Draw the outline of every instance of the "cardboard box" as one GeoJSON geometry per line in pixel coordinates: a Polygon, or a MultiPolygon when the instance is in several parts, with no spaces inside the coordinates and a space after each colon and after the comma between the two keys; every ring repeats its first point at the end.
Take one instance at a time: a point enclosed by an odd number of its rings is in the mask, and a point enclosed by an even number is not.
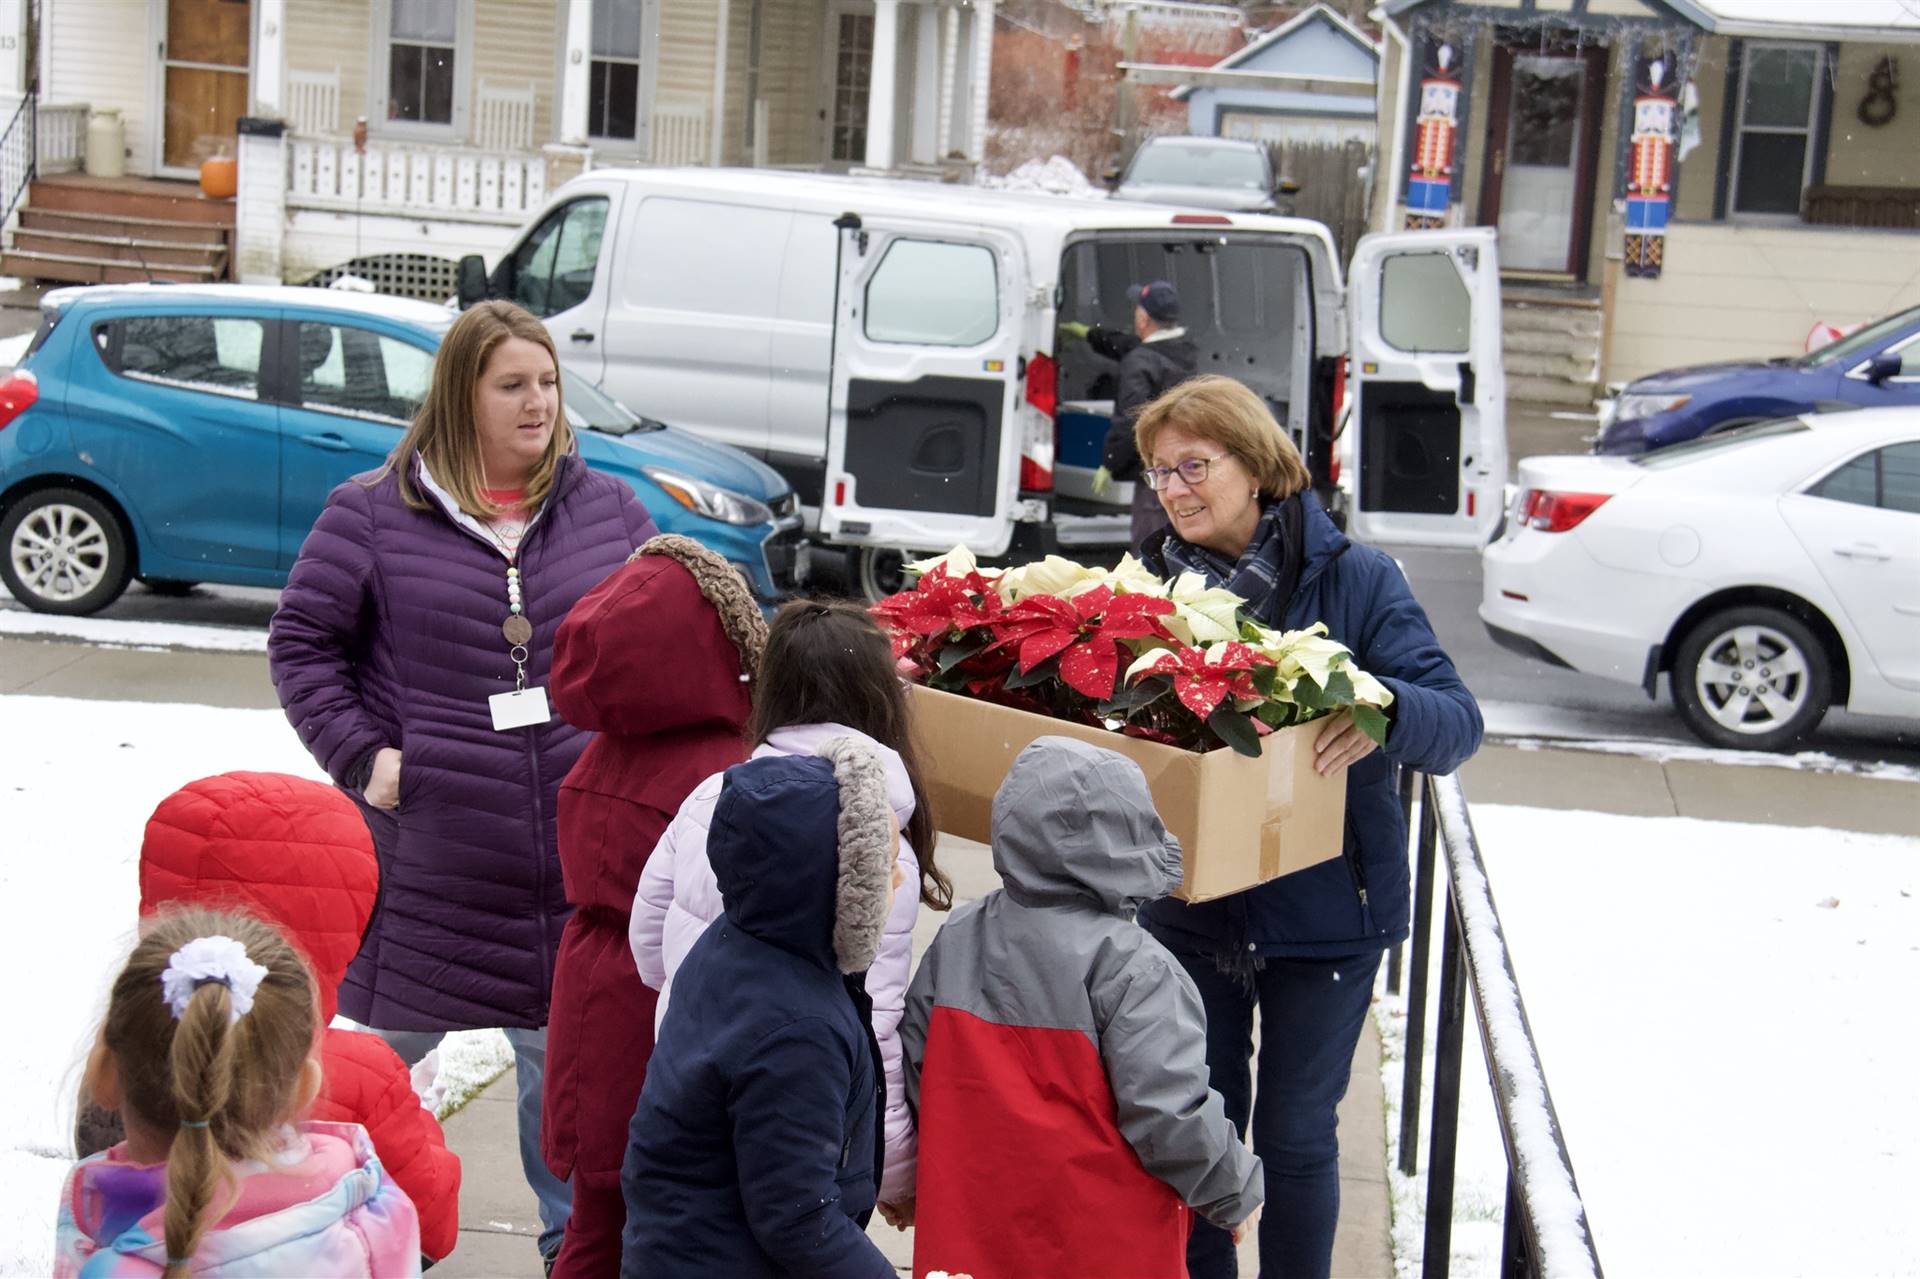
{"type": "Polygon", "coordinates": [[[1063,736],[1111,749],[1134,760],[1144,772],[1163,822],[1181,842],[1187,871],[1177,895],[1191,902],[1226,896],[1341,855],[1344,830],[1345,776],[1323,778],[1313,769],[1313,740],[1322,725],[1312,722],[1265,737],[1261,758],[1246,757],[1224,747],[1201,754],[915,685],[912,689],[927,787],[941,830],[978,841],[990,842],[992,800],[1019,752],[1040,736],[1063,736]]]}

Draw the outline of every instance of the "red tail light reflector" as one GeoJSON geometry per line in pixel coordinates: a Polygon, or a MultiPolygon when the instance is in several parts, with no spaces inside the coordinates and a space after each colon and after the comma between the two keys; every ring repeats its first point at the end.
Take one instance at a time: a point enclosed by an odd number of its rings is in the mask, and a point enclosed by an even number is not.
{"type": "Polygon", "coordinates": [[[1036,353],[1029,359],[1027,367],[1025,393],[1027,402],[1050,419],[1055,417],[1058,404],[1057,383],[1058,366],[1054,358],[1042,353],[1036,353]]]}
{"type": "Polygon", "coordinates": [[[1612,494],[1528,490],[1522,495],[1519,521],[1523,526],[1552,533],[1569,531],[1578,525],[1608,500],[1612,494]]]}
{"type": "Polygon", "coordinates": [[[1023,456],[1021,460],[1019,484],[1022,491],[1031,492],[1050,492],[1053,488],[1053,476],[1051,470],[1032,457],[1023,456]]]}
{"type": "Polygon", "coordinates": [[[846,483],[843,479],[835,482],[833,504],[837,507],[846,505],[846,483]]]}
{"type": "Polygon", "coordinates": [[[0,383],[0,430],[4,428],[37,402],[39,392],[36,375],[29,370],[21,369],[15,371],[11,377],[0,383]]]}

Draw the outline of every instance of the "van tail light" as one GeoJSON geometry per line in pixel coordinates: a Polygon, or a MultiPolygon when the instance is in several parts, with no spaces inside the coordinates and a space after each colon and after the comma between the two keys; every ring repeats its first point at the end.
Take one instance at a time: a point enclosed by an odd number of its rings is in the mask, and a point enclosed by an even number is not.
{"type": "Polygon", "coordinates": [[[1051,420],[1056,416],[1058,401],[1057,389],[1058,365],[1052,357],[1042,353],[1035,353],[1027,363],[1025,394],[1027,402],[1051,420]]]}
{"type": "Polygon", "coordinates": [[[1024,414],[1025,426],[1018,486],[1024,492],[1051,492],[1054,486],[1053,469],[1058,398],[1058,364],[1053,358],[1043,353],[1036,353],[1027,360],[1025,379],[1025,399],[1030,411],[1024,414]]]}
{"type": "Polygon", "coordinates": [[[37,402],[39,394],[37,376],[29,370],[19,369],[0,385],[0,429],[4,429],[23,413],[37,402]]]}
{"type": "Polygon", "coordinates": [[[1348,364],[1347,358],[1343,357],[1335,362],[1332,385],[1332,420],[1337,423],[1345,406],[1347,392],[1348,364]]]}
{"type": "Polygon", "coordinates": [[[1569,531],[1581,523],[1610,498],[1611,494],[1564,492],[1530,489],[1523,493],[1520,504],[1519,522],[1522,526],[1545,532],[1555,533],[1569,531]]]}
{"type": "Polygon", "coordinates": [[[1216,214],[1198,214],[1182,213],[1174,215],[1171,221],[1173,225],[1192,225],[1229,226],[1233,225],[1231,218],[1216,214]]]}

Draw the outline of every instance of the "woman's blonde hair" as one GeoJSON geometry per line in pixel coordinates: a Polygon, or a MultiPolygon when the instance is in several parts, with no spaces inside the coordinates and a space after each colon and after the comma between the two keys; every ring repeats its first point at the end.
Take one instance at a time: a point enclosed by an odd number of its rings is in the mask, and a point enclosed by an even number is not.
{"type": "Polygon", "coordinates": [[[313,979],[299,954],[272,928],[251,916],[187,907],[156,915],[113,985],[102,1033],[103,1047],[113,1060],[124,1114],[172,1139],[167,1158],[164,1235],[168,1260],[164,1279],[184,1279],[197,1246],[218,1214],[214,1198],[232,1178],[229,1161],[269,1156],[274,1132],[293,1119],[304,1062],[315,1051],[317,1015],[313,979]],[[177,1020],[163,991],[162,978],[174,953],[193,940],[218,935],[240,942],[251,961],[267,969],[247,1013],[233,1020],[231,989],[217,980],[199,984],[177,1020]]]}
{"type": "Polygon", "coordinates": [[[1219,446],[1237,458],[1253,476],[1263,498],[1270,500],[1291,496],[1311,487],[1311,476],[1295,445],[1277,422],[1263,400],[1242,383],[1221,375],[1204,375],[1182,383],[1157,398],[1140,411],[1135,422],[1136,443],[1143,467],[1153,466],[1154,444],[1160,433],[1170,427],[1219,446]]]}
{"type": "MultiPolygon", "coordinates": [[[[559,374],[558,354],[544,325],[526,310],[505,301],[485,301],[469,309],[450,327],[436,355],[428,394],[389,459],[387,467],[397,474],[401,495],[410,508],[429,509],[428,498],[413,481],[412,460],[418,455],[434,478],[467,514],[479,519],[492,519],[504,509],[484,497],[485,480],[475,410],[475,397],[490,358],[502,342],[513,337],[533,342],[544,348],[559,374]]],[[[525,484],[524,506],[536,510],[550,494],[562,459],[573,450],[574,440],[560,388],[556,383],[556,419],[550,441],[525,484]]]]}

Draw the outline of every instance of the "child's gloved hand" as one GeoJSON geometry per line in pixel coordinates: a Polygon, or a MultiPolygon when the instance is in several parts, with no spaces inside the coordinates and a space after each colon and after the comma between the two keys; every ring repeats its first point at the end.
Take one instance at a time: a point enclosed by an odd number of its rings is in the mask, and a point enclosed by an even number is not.
{"type": "Polygon", "coordinates": [[[1107,467],[1102,466],[1096,470],[1092,482],[1092,491],[1097,496],[1104,496],[1112,486],[1113,478],[1111,473],[1107,467]]]}
{"type": "Polygon", "coordinates": [[[1088,324],[1081,322],[1063,322],[1057,326],[1059,332],[1075,339],[1085,341],[1091,328],[1088,324]]]}

